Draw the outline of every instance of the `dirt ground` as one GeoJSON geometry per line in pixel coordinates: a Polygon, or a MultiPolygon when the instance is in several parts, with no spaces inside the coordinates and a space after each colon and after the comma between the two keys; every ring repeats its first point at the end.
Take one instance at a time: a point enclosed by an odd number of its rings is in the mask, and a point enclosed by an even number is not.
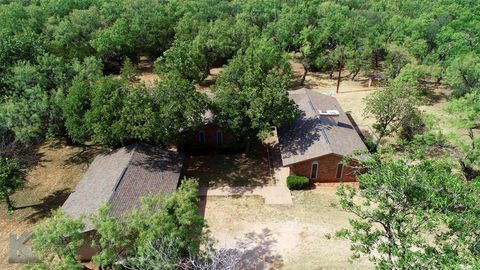
{"type": "Polygon", "coordinates": [[[189,156],[184,166],[184,173],[187,177],[191,177],[199,179],[200,185],[207,187],[240,186],[260,186],[273,185],[274,181],[270,173],[270,168],[268,164],[268,160],[265,150],[265,155],[258,155],[246,157],[241,154],[234,154],[226,155],[214,154],[198,156],[189,156]]]}
{"type": "Polygon", "coordinates": [[[331,205],[337,202],[335,187],[324,187],[313,190],[293,192],[294,200],[293,205],[266,205],[260,197],[242,197],[238,198],[218,197],[207,197],[202,200],[205,218],[213,237],[217,242],[217,247],[240,249],[243,253],[242,260],[246,269],[371,269],[372,265],[366,258],[362,258],[352,264],[349,262],[350,246],[348,241],[337,239],[327,239],[327,235],[333,234],[341,228],[348,226],[348,219],[350,215],[331,205]]]}
{"type": "Polygon", "coordinates": [[[17,233],[22,233],[30,230],[37,224],[46,218],[50,216],[51,210],[56,209],[62,205],[85,171],[95,155],[101,150],[89,147],[85,152],[82,148],[67,146],[60,142],[48,142],[40,146],[37,152],[38,163],[27,174],[25,188],[19,191],[12,196],[13,201],[17,209],[10,215],[6,214],[5,205],[0,203],[0,269],[20,269],[21,265],[7,263],[8,241],[10,234],[17,233]]]}

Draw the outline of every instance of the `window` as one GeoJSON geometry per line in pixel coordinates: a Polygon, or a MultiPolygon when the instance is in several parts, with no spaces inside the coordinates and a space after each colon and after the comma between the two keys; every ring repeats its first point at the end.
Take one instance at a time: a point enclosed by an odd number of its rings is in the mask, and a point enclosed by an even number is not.
{"type": "Polygon", "coordinates": [[[317,177],[318,167],[318,162],[314,162],[312,163],[311,172],[311,177],[309,178],[314,179],[318,178],[317,177]]]}
{"type": "Polygon", "coordinates": [[[340,162],[337,166],[336,178],[339,179],[341,179],[343,174],[343,164],[341,163],[340,162]]]}
{"type": "Polygon", "coordinates": [[[223,144],[223,135],[222,131],[217,131],[217,144],[219,145],[223,144]]]}
{"type": "Polygon", "coordinates": [[[204,143],[205,145],[205,133],[203,130],[199,132],[199,143],[203,145],[204,143]]]}

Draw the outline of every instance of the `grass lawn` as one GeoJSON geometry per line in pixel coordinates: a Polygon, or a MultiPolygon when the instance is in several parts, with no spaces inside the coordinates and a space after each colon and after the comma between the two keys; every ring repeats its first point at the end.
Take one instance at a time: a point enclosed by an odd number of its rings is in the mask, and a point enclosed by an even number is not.
{"type": "Polygon", "coordinates": [[[337,202],[335,187],[321,187],[314,190],[293,192],[294,200],[293,205],[265,205],[260,197],[251,196],[238,198],[226,197],[207,197],[202,200],[206,220],[218,247],[238,248],[244,251],[244,261],[248,269],[372,269],[373,265],[364,257],[353,263],[349,263],[350,249],[350,243],[344,240],[334,239],[327,239],[327,234],[333,234],[341,228],[348,226],[348,219],[351,215],[331,205],[337,202]]]}
{"type": "Polygon", "coordinates": [[[201,156],[189,156],[184,166],[184,172],[187,177],[193,177],[199,179],[201,186],[215,187],[230,186],[258,186],[273,185],[274,181],[270,175],[270,170],[268,160],[267,152],[265,148],[261,148],[252,152],[248,157],[241,154],[229,154],[227,155],[213,154],[201,156]]]}
{"type": "Polygon", "coordinates": [[[6,207],[2,202],[0,205],[0,269],[21,269],[21,264],[7,264],[8,248],[8,241],[10,234],[23,232],[32,230],[34,226],[50,216],[51,210],[59,208],[67,198],[85,171],[92,160],[99,151],[99,149],[88,148],[85,152],[81,147],[67,146],[60,142],[56,141],[54,142],[48,142],[40,146],[36,152],[37,160],[36,164],[30,169],[26,176],[26,184],[25,188],[15,193],[12,197],[13,202],[17,208],[11,215],[6,214],[6,207]]]}

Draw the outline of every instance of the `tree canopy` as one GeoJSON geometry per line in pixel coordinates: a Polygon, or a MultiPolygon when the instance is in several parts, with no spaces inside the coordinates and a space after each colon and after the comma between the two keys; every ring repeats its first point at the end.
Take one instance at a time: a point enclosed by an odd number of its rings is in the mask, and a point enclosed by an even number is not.
{"type": "MultiPolygon", "coordinates": [[[[60,2],[56,1],[23,1],[11,0],[0,3],[0,121],[22,145],[30,145],[50,136],[67,136],[74,142],[81,143],[91,139],[108,144],[121,144],[133,139],[157,141],[145,120],[135,119],[140,125],[129,126],[132,134],[122,135],[115,131],[122,122],[137,118],[119,114],[132,113],[130,109],[119,110],[102,124],[95,108],[90,106],[98,101],[94,94],[103,95],[98,87],[112,87],[124,89],[113,91],[120,100],[138,87],[138,100],[147,100],[150,91],[129,82],[124,86],[105,78],[119,71],[121,67],[134,66],[143,56],[155,63],[155,71],[164,79],[173,75],[191,83],[201,83],[209,74],[211,68],[226,65],[215,86],[218,96],[216,103],[219,115],[229,128],[243,135],[264,137],[268,125],[279,125],[292,119],[293,110],[284,93],[291,83],[287,55],[303,64],[305,71],[326,71],[332,74],[347,69],[353,79],[361,72],[384,69],[391,78],[409,78],[419,73],[433,75],[441,82],[453,88],[457,97],[478,89],[478,40],[479,10],[474,8],[475,1],[381,1],[335,1],[322,0],[225,2],[214,0],[162,1],[158,0],[138,1],[115,0],[106,2],[97,0],[60,2]],[[112,124],[112,135],[101,128],[112,124]]],[[[145,112],[157,110],[155,102],[146,102],[138,110],[145,112]]],[[[109,106],[121,105],[106,96],[109,106]]],[[[131,99],[128,106],[138,106],[131,99]]],[[[101,106],[105,113],[109,108],[101,106]]]]}
{"type": "Polygon", "coordinates": [[[477,216],[479,209],[479,180],[465,183],[461,177],[453,172],[448,164],[429,159],[415,160],[407,158],[395,159],[388,155],[376,155],[363,165],[367,172],[357,177],[362,189],[344,185],[339,187],[337,193],[340,198],[340,206],[345,210],[354,214],[356,218],[349,219],[351,227],[338,231],[337,236],[350,240],[354,259],[364,254],[380,269],[429,269],[479,267],[477,235],[480,227],[477,216]]]}
{"type": "Polygon", "coordinates": [[[256,137],[263,138],[270,133],[271,124],[279,126],[293,120],[296,115],[296,108],[293,102],[289,99],[287,90],[292,75],[287,56],[272,41],[265,39],[260,39],[252,42],[250,46],[244,50],[240,50],[235,57],[228,64],[220,75],[214,89],[214,103],[217,117],[222,121],[241,138],[256,137]]]}

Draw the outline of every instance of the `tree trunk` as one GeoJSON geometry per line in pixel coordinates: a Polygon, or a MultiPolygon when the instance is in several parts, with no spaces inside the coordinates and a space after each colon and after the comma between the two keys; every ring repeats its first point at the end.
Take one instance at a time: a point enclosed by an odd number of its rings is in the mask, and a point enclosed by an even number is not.
{"type": "Polygon", "coordinates": [[[10,195],[6,195],[5,200],[6,200],[7,208],[9,211],[14,210],[14,206],[9,196],[10,195]]]}
{"type": "Polygon", "coordinates": [[[333,77],[334,70],[334,66],[332,66],[332,67],[329,74],[329,78],[332,79],[333,77]]]}
{"type": "Polygon", "coordinates": [[[337,85],[336,89],[336,93],[339,93],[339,89],[341,78],[342,64],[340,60],[338,63],[339,70],[338,71],[337,85]]]}
{"type": "Polygon", "coordinates": [[[351,80],[355,80],[355,79],[358,74],[360,70],[361,69],[356,69],[358,70],[353,71],[351,75],[352,75],[351,80]]]}
{"type": "Polygon", "coordinates": [[[305,64],[302,64],[304,68],[304,72],[300,81],[300,85],[303,86],[304,86],[304,84],[308,71],[308,70],[305,64]]]}
{"type": "Polygon", "coordinates": [[[341,80],[341,74],[344,63],[343,64],[344,58],[344,46],[340,47],[340,59],[338,61],[338,73],[337,84],[336,93],[339,93],[339,89],[341,80]]]}

